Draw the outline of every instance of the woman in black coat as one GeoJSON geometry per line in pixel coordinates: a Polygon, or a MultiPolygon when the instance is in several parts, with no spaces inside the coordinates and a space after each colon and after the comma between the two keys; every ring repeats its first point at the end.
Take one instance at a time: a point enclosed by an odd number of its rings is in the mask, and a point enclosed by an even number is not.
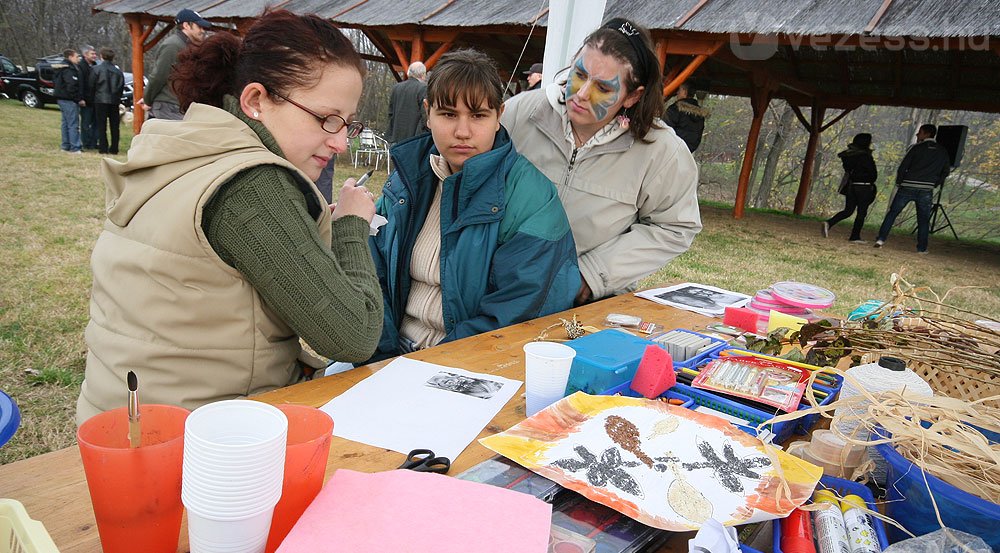
{"type": "Polygon", "coordinates": [[[822,235],[828,237],[829,229],[842,220],[847,219],[857,208],[857,211],[849,241],[860,244],[866,243],[861,238],[861,232],[868,209],[876,197],[877,168],[874,161],[871,147],[872,135],[868,133],[861,133],[856,135],[846,149],[838,154],[845,172],[839,191],[845,195],[846,200],[844,209],[822,223],[822,235]]]}

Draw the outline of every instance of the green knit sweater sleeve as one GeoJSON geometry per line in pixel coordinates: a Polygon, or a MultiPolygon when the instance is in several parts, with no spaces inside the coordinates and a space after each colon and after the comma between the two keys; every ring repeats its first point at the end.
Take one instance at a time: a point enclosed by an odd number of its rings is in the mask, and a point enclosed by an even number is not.
{"type": "Polygon", "coordinates": [[[226,263],[240,271],[261,296],[267,305],[319,354],[339,361],[360,362],[369,358],[375,350],[381,331],[383,313],[382,296],[367,241],[370,225],[358,216],[345,216],[332,223],[332,248],[327,248],[319,237],[315,223],[308,213],[304,196],[287,170],[278,166],[264,165],[242,171],[225,183],[205,207],[202,225],[211,246],[226,263]]]}

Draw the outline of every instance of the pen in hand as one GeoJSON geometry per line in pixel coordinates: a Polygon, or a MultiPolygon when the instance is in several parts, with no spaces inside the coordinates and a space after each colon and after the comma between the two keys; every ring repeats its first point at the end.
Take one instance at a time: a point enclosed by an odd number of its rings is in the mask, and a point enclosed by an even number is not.
{"type": "Polygon", "coordinates": [[[360,187],[364,186],[365,182],[373,175],[374,170],[369,170],[356,181],[354,187],[360,187]]]}

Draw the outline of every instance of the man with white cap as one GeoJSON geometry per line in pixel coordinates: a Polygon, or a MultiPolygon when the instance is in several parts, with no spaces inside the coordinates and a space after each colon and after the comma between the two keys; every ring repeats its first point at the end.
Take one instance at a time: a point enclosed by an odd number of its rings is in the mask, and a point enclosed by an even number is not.
{"type": "Polygon", "coordinates": [[[203,42],[212,25],[193,9],[182,9],[175,18],[176,31],[163,40],[154,62],[154,69],[144,93],[144,97],[136,103],[150,110],[152,118],[179,120],[183,119],[183,114],[180,110],[178,101],[169,82],[169,75],[173,64],[181,50],[190,45],[197,46],[203,42]]]}

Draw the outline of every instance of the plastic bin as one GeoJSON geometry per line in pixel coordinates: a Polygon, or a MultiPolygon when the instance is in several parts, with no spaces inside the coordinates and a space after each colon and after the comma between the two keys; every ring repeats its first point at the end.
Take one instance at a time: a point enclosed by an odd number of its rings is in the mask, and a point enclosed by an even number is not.
{"type": "Polygon", "coordinates": [[[21,418],[19,410],[16,404],[10,396],[0,390],[0,446],[2,446],[12,438],[19,426],[21,418]]]}
{"type": "MultiPolygon", "coordinates": [[[[822,488],[835,490],[840,497],[853,494],[863,498],[868,508],[872,511],[878,512],[872,492],[862,484],[848,480],[824,475],[820,480],[822,488]]],[[[889,545],[884,524],[878,519],[869,515],[869,520],[873,525],[881,550],[885,550],[889,545]]],[[[772,523],[773,541],[773,553],[782,553],[780,546],[781,535],[780,522],[776,520],[772,523]]]]}
{"type": "Polygon", "coordinates": [[[573,340],[564,343],[577,351],[564,395],[569,395],[577,391],[583,391],[594,396],[623,383],[630,382],[634,376],[646,347],[655,344],[648,340],[613,329],[608,329],[573,340]]]}
{"type": "Polygon", "coordinates": [[[0,553],[60,553],[41,522],[30,519],[22,504],[14,499],[0,499],[0,553]]]}
{"type": "MultiPolygon", "coordinates": [[[[959,489],[928,473],[924,483],[924,471],[896,451],[891,444],[878,444],[875,449],[887,460],[887,476],[886,483],[887,493],[886,514],[918,536],[940,529],[928,491],[929,487],[942,519],[947,527],[979,536],[996,551],[1000,550],[1000,505],[985,500],[959,489]]],[[[890,539],[894,542],[907,538],[906,534],[894,527],[890,527],[890,539]]],[[[980,429],[983,434],[993,444],[1000,442],[1000,434],[980,429]]],[[[883,429],[882,434],[889,435],[883,429]]]]}

